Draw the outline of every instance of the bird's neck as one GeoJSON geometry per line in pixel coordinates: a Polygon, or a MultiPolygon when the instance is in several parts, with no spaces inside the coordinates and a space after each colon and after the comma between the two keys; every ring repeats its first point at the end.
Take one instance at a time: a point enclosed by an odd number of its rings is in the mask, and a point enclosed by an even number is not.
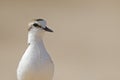
{"type": "Polygon", "coordinates": [[[30,46],[35,46],[39,48],[41,53],[43,53],[47,52],[47,51],[44,45],[43,41],[43,37],[44,33],[42,32],[37,32],[39,33],[33,32],[29,32],[28,35],[28,44],[30,44],[30,46]]]}
{"type": "Polygon", "coordinates": [[[29,33],[28,36],[28,44],[32,45],[37,46],[42,50],[40,51],[44,50],[42,51],[46,51],[46,48],[45,48],[43,40],[41,35],[34,34],[32,33],[33,34],[29,33]]]}
{"type": "Polygon", "coordinates": [[[28,44],[43,43],[43,33],[31,32],[29,32],[28,35],[28,44]]]}

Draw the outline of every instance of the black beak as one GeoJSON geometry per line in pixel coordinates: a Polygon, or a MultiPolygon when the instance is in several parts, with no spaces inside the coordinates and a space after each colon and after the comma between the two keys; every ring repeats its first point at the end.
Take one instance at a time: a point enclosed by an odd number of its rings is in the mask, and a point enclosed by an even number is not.
{"type": "Polygon", "coordinates": [[[46,26],[47,27],[43,28],[44,30],[49,32],[53,32],[54,31],[50,29],[46,26]]]}

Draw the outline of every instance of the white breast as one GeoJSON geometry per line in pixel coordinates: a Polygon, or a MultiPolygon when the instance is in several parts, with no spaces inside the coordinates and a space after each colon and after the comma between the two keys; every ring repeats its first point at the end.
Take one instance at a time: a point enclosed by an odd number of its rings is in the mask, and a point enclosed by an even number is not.
{"type": "Polygon", "coordinates": [[[46,50],[43,48],[42,50],[42,46],[38,46],[41,44],[36,44],[32,45],[29,45],[29,46],[23,56],[20,62],[17,70],[17,74],[18,80],[52,80],[54,70],[54,66],[52,61],[46,50]]]}

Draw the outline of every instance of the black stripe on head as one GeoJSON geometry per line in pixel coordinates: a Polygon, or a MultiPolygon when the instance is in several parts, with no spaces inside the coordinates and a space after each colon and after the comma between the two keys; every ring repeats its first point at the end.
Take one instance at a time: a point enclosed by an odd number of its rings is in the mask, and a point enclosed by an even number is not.
{"type": "Polygon", "coordinates": [[[44,21],[44,19],[37,19],[34,21],[44,21]]]}

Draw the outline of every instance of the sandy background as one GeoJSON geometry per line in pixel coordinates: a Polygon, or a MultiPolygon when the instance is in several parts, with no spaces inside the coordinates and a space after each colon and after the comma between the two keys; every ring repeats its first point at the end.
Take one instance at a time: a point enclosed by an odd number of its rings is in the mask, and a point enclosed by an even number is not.
{"type": "Polygon", "coordinates": [[[21,0],[17,1],[11,0],[0,0],[0,80],[16,80],[16,69],[19,61],[22,55],[27,47],[27,33],[28,25],[27,27],[28,22],[35,18],[42,18],[46,19],[48,24],[54,31],[54,33],[46,33],[46,36],[44,37],[44,41],[47,48],[54,61],[55,65],[55,71],[54,80],[120,80],[120,1],[118,0],[94,0],[96,1],[90,0],[21,0]]]}

